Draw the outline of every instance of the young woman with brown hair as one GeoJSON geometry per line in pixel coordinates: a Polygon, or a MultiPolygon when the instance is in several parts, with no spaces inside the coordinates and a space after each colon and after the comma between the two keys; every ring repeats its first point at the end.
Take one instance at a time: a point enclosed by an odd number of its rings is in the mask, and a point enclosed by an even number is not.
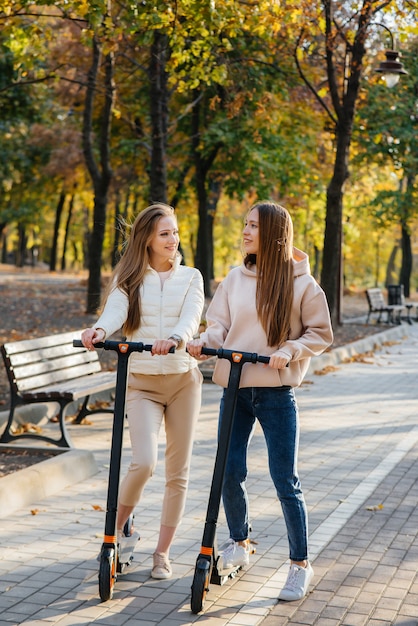
{"type": "MultiPolygon", "coordinates": [[[[267,446],[270,474],[280,501],[288,533],[290,564],[289,576],[278,598],[289,601],[299,599],[305,595],[313,575],[313,570],[308,559],[308,528],[306,507],[297,470],[297,455],[299,436],[299,420],[294,388],[301,384],[309,365],[310,358],[323,352],[333,339],[329,312],[324,292],[310,274],[308,256],[293,246],[293,225],[288,211],[276,203],[262,202],[253,206],[247,216],[243,235],[244,263],[233,269],[218,287],[207,312],[208,330],[187,345],[189,353],[199,359],[202,346],[237,350],[270,356],[269,366],[248,363],[243,366],[222,493],[223,501],[230,534],[229,546],[220,554],[217,566],[220,571],[249,564],[249,511],[246,487],[248,447],[257,419],[262,427],[267,446]]],[[[212,380],[223,387],[227,387],[230,364],[226,359],[218,359],[212,380]]],[[[220,421],[223,413],[223,398],[220,407],[220,421]]]]}
{"type": "Polygon", "coordinates": [[[165,204],[154,204],[143,210],[133,223],[125,251],[115,269],[106,294],[103,312],[94,326],[82,332],[82,343],[89,349],[122,328],[127,340],[152,344],[152,352],[131,353],[127,386],[127,412],[132,450],[132,461],[120,487],[117,520],[118,537],[122,537],[122,528],[139,501],[146,483],[153,474],[157,462],[159,430],[164,419],[166,438],[166,485],[163,501],[159,539],[153,558],[152,578],[170,578],[172,571],[169,558],[169,551],[184,510],[195,426],[200,409],[202,376],[195,360],[185,350],[185,345],[198,331],[204,303],[203,280],[199,270],[180,264],[178,228],[174,210],[165,204]],[[176,349],[174,355],[168,352],[174,345],[176,349]]]}

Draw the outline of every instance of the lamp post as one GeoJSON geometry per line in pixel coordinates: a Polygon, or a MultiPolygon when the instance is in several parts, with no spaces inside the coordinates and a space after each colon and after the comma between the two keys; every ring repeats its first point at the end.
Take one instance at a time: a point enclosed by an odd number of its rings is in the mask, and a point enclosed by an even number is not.
{"type": "Polygon", "coordinates": [[[391,31],[385,24],[376,24],[386,29],[389,34],[391,42],[391,49],[385,51],[386,60],[381,62],[379,66],[375,71],[382,74],[385,79],[386,85],[390,88],[394,87],[398,83],[399,79],[402,74],[409,74],[404,68],[402,63],[398,59],[399,53],[394,48],[394,39],[391,31]]]}

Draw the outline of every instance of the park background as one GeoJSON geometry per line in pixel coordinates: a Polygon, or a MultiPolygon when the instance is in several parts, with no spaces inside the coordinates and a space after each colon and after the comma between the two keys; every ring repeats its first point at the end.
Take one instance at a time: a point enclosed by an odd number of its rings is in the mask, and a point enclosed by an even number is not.
{"type": "Polygon", "coordinates": [[[85,312],[95,314],[108,273],[121,254],[127,226],[141,209],[153,201],[169,202],[177,211],[184,262],[202,270],[207,298],[211,296],[215,285],[241,258],[240,243],[243,220],[253,201],[269,198],[283,203],[293,216],[296,245],[310,254],[312,271],[325,290],[334,324],[339,324],[342,292],[403,283],[407,298],[417,291],[418,62],[417,4],[409,0],[311,1],[247,0],[196,0],[124,2],[87,0],[30,3],[24,0],[0,2],[0,107],[0,208],[1,262],[18,266],[34,266],[56,271],[87,271],[85,312]],[[391,88],[379,70],[387,48],[401,52],[399,82],[391,88]]]}

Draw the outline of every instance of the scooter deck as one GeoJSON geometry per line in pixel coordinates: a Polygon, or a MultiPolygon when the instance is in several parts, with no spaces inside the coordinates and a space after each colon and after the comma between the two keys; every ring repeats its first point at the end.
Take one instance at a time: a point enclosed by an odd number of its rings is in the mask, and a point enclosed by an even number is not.
{"type": "MultiPolygon", "coordinates": [[[[243,566],[235,566],[231,568],[223,570],[218,569],[218,556],[217,556],[212,570],[210,582],[219,585],[223,585],[228,579],[232,579],[236,576],[239,571],[243,569],[243,566]]],[[[229,540],[222,544],[216,552],[216,553],[221,552],[226,549],[229,543],[229,540]]],[[[251,547],[250,554],[254,554],[256,552],[255,548],[251,547]]]]}
{"type": "Polygon", "coordinates": [[[122,573],[125,568],[130,565],[134,557],[133,555],[136,545],[140,538],[139,532],[134,532],[131,536],[123,538],[121,545],[121,549],[118,555],[118,573],[122,573]]]}
{"type": "Polygon", "coordinates": [[[219,571],[215,565],[212,570],[210,581],[212,584],[221,585],[225,584],[229,580],[234,578],[242,568],[241,566],[235,567],[228,570],[223,570],[219,571]]]}

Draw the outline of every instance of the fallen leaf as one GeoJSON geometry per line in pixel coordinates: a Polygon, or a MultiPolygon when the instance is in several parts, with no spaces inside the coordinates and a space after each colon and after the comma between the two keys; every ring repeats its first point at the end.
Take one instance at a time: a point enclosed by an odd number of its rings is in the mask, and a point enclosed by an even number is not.
{"type": "Polygon", "coordinates": [[[42,433],[42,428],[34,424],[27,422],[29,423],[24,423],[16,427],[11,429],[12,434],[17,435],[19,435],[25,433],[38,433],[38,434],[42,433]]]}
{"type": "MultiPolygon", "coordinates": [[[[93,425],[93,422],[89,420],[85,417],[81,420],[82,421],[76,424],[79,425],[89,425],[87,426],[93,425]]],[[[74,421],[77,419],[77,415],[76,415],[74,416],[73,417],[73,423],[77,423],[74,421]]]]}
{"type": "Polygon", "coordinates": [[[343,363],[348,363],[357,362],[369,364],[374,364],[374,361],[366,360],[374,357],[374,353],[372,352],[365,352],[367,353],[363,353],[355,354],[343,360],[343,363]]]}
{"type": "Polygon", "coordinates": [[[335,366],[327,366],[321,370],[318,370],[314,371],[314,374],[317,375],[325,375],[331,372],[337,371],[341,368],[339,368],[335,366]]]}
{"type": "Polygon", "coordinates": [[[366,510],[371,511],[376,511],[381,510],[385,507],[384,506],[383,504],[380,504],[376,505],[368,506],[367,505],[366,510]]]}

